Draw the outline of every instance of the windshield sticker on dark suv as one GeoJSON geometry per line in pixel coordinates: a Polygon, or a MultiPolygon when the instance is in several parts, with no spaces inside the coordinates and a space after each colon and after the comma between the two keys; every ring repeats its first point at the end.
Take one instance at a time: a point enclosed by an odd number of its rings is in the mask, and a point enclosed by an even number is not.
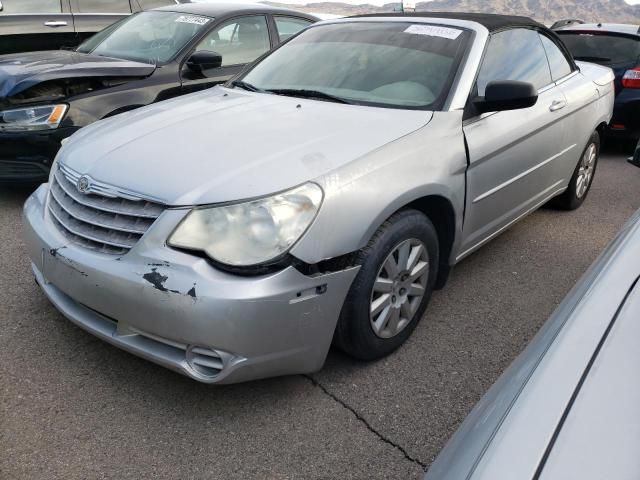
{"type": "Polygon", "coordinates": [[[186,23],[198,25],[203,25],[207,24],[210,20],[209,18],[197,16],[182,15],[178,17],[175,21],[175,22],[180,23],[186,23]]]}

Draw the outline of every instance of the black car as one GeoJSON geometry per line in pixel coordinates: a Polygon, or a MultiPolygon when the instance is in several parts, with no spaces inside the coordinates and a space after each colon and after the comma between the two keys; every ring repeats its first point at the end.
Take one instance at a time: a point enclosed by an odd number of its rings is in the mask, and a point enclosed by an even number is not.
{"type": "Polygon", "coordinates": [[[63,140],[80,128],[101,119],[169,98],[200,90],[229,80],[248,64],[286,39],[317,20],[311,15],[270,6],[209,3],[197,4],[193,3],[160,8],[131,15],[92,37],[74,51],[64,50],[26,53],[0,56],[0,183],[34,183],[46,180],[50,166],[63,140]]]}
{"type": "Polygon", "coordinates": [[[133,13],[153,8],[191,2],[189,0],[0,0],[0,55],[21,52],[63,48],[74,48],[89,37],[115,22],[133,13]]]}
{"type": "Polygon", "coordinates": [[[614,70],[615,76],[616,97],[613,116],[609,128],[609,134],[617,137],[636,141],[640,136],[640,27],[636,25],[602,24],[582,24],[567,25],[554,30],[560,36],[576,60],[591,62],[607,66],[614,70]]]}

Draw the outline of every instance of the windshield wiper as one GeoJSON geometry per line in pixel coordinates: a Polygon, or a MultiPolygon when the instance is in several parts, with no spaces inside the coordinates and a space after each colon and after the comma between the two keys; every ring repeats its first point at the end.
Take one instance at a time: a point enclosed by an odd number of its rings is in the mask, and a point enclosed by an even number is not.
{"type": "Polygon", "coordinates": [[[263,92],[265,91],[253,85],[242,80],[235,80],[231,82],[232,86],[244,89],[245,90],[252,92],[263,92]]]}
{"type": "Polygon", "coordinates": [[[573,58],[580,61],[595,62],[608,62],[612,60],[610,58],[594,56],[576,56],[573,58]]]}
{"type": "Polygon", "coordinates": [[[331,101],[338,103],[349,104],[353,104],[353,103],[340,97],[332,95],[328,93],[320,91],[307,89],[268,89],[266,91],[274,94],[288,96],[304,98],[319,99],[331,101]]]}

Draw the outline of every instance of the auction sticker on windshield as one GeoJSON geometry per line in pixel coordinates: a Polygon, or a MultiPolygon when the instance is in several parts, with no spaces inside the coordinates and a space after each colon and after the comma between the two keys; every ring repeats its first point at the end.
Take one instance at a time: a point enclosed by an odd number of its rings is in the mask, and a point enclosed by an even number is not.
{"type": "Polygon", "coordinates": [[[175,22],[180,23],[186,23],[198,25],[204,25],[209,22],[210,19],[205,17],[185,15],[183,15],[176,18],[175,22]]]}
{"type": "Polygon", "coordinates": [[[462,32],[461,30],[450,28],[438,26],[430,25],[419,25],[415,24],[408,27],[404,32],[412,34],[423,35],[446,38],[453,40],[457,39],[462,32]]]}

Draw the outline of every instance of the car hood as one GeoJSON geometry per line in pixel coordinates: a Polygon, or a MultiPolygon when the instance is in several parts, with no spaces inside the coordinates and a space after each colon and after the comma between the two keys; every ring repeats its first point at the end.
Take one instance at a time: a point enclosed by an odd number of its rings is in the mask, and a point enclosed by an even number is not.
{"type": "Polygon", "coordinates": [[[150,75],[156,69],[154,65],[132,61],[86,54],[73,51],[54,51],[32,52],[0,56],[0,98],[11,97],[37,84],[51,80],[60,79],[90,77],[144,77],[150,75]]]}
{"type": "Polygon", "coordinates": [[[427,124],[433,112],[356,106],[215,87],[209,90],[152,105],[99,122],[81,130],[70,138],[57,157],[66,166],[97,181],[129,190],[174,206],[216,203],[251,198],[278,192],[320,177],[427,124]]]}

